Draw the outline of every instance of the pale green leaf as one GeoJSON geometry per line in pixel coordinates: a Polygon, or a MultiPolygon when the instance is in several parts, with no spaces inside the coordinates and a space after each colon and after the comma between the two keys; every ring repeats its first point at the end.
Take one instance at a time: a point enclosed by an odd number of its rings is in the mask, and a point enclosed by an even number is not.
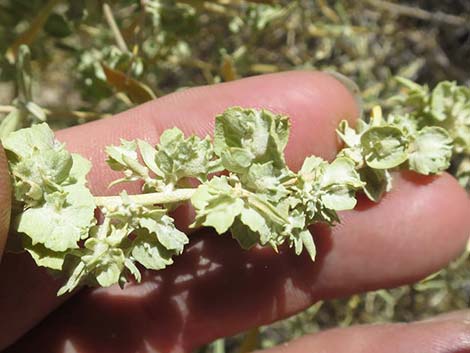
{"type": "Polygon", "coordinates": [[[96,263],[93,269],[93,273],[96,278],[97,283],[102,287],[108,287],[118,283],[121,277],[124,268],[125,258],[123,251],[121,249],[113,248],[107,251],[96,263]]]}
{"type": "Polygon", "coordinates": [[[148,217],[149,218],[144,217],[140,218],[139,223],[142,227],[148,230],[150,234],[156,234],[158,241],[168,250],[174,250],[176,254],[180,254],[182,252],[184,245],[188,243],[188,239],[186,235],[175,227],[172,218],[164,214],[161,218],[156,219],[148,217]]]}
{"type": "Polygon", "coordinates": [[[443,121],[447,119],[454,103],[454,93],[456,88],[456,84],[452,82],[447,81],[443,81],[438,84],[432,91],[430,104],[431,112],[432,116],[438,121],[443,121]]]}
{"type": "Polygon", "coordinates": [[[57,294],[59,296],[60,296],[69,292],[71,292],[77,287],[87,274],[86,270],[86,266],[84,262],[78,260],[78,261],[75,262],[75,266],[71,265],[70,264],[71,269],[71,273],[67,281],[59,290],[57,294]]]}
{"type": "Polygon", "coordinates": [[[452,140],[451,138],[445,129],[438,127],[425,127],[417,134],[415,139],[412,144],[409,159],[409,163],[410,169],[425,175],[440,173],[447,169],[450,165],[450,161],[452,154],[452,140]]]}
{"type": "Polygon", "coordinates": [[[69,173],[69,178],[65,183],[76,183],[84,185],[87,183],[87,176],[92,166],[91,162],[85,158],[78,154],[73,153],[71,154],[72,160],[72,166],[69,173]]]}
{"type": "Polygon", "coordinates": [[[252,230],[244,224],[238,219],[235,219],[230,229],[233,238],[237,240],[239,244],[243,249],[247,250],[251,248],[257,244],[260,240],[260,234],[252,230]]]}
{"type": "Polygon", "coordinates": [[[157,146],[157,151],[155,157],[155,161],[160,171],[160,175],[166,183],[176,184],[179,180],[189,177],[193,177],[203,181],[207,179],[208,174],[221,170],[218,165],[219,163],[215,158],[212,144],[209,138],[201,139],[195,135],[185,139],[182,131],[176,128],[165,130],[160,137],[160,142],[157,146]]]}
{"type": "Polygon", "coordinates": [[[301,168],[299,172],[305,179],[311,179],[318,178],[318,171],[323,174],[323,169],[326,167],[327,163],[322,158],[315,156],[310,156],[306,158],[305,159],[301,168]]]}
{"type": "Polygon", "coordinates": [[[137,282],[141,282],[141,274],[139,270],[132,260],[131,260],[128,258],[126,258],[125,261],[125,266],[134,277],[135,278],[137,282]]]}
{"type": "Polygon", "coordinates": [[[168,250],[159,242],[156,235],[148,232],[140,232],[133,244],[132,253],[133,260],[134,259],[148,269],[159,270],[164,268],[173,263],[172,257],[176,252],[168,250]]]}
{"type": "Polygon", "coordinates": [[[53,133],[45,123],[11,133],[8,137],[4,138],[2,142],[8,154],[10,170],[13,177],[15,198],[26,203],[33,206],[42,200],[45,193],[61,191],[60,184],[64,182],[69,176],[73,163],[72,155],[65,149],[63,144],[61,144],[55,140],[53,133]]]}
{"type": "Polygon", "coordinates": [[[18,130],[23,125],[24,117],[24,112],[23,112],[18,109],[15,109],[9,113],[6,117],[4,117],[0,124],[0,139],[4,139],[5,138],[11,133],[14,131],[18,130]]]}
{"type": "Polygon", "coordinates": [[[258,238],[263,246],[265,244],[270,240],[271,230],[269,226],[270,220],[265,218],[258,212],[253,209],[249,208],[244,208],[241,212],[239,219],[245,225],[252,231],[258,234],[258,238]]]}
{"type": "Polygon", "coordinates": [[[46,123],[31,126],[30,128],[18,130],[12,133],[8,136],[2,139],[2,144],[5,149],[14,153],[18,158],[29,158],[34,150],[38,150],[42,151],[52,149],[58,150],[63,147],[61,144],[56,141],[53,132],[46,123]]]}
{"type": "Polygon", "coordinates": [[[219,234],[226,232],[230,227],[235,219],[242,211],[244,203],[238,196],[233,188],[229,184],[226,176],[212,178],[208,183],[201,184],[191,198],[191,202],[195,208],[196,214],[196,218],[195,222],[192,226],[204,225],[214,227],[219,234]]]}
{"type": "Polygon", "coordinates": [[[327,187],[332,185],[339,184],[349,185],[354,188],[358,188],[362,187],[362,183],[357,172],[356,172],[354,163],[351,159],[343,157],[337,158],[330,164],[325,168],[321,181],[322,187],[327,187]]]}
{"type": "Polygon", "coordinates": [[[146,166],[154,173],[159,176],[163,176],[163,174],[156,163],[156,149],[148,143],[145,141],[138,139],[137,142],[142,158],[146,166]]]}
{"type": "Polygon", "coordinates": [[[337,129],[336,131],[338,135],[341,139],[346,145],[346,146],[351,147],[356,146],[360,144],[360,138],[361,134],[356,132],[357,131],[348,126],[350,125],[349,124],[347,120],[342,120],[339,124],[337,129]]]}
{"type": "Polygon", "coordinates": [[[313,240],[313,236],[307,228],[299,233],[299,236],[312,261],[315,261],[316,255],[316,247],[313,240]]]}
{"type": "Polygon", "coordinates": [[[390,169],[398,166],[407,160],[408,156],[408,140],[400,129],[392,126],[378,126],[376,127],[372,127],[362,134],[361,139],[361,143],[364,153],[366,163],[371,167],[377,169],[390,169]]]}
{"type": "Polygon", "coordinates": [[[94,221],[94,213],[95,205],[93,197],[87,188],[79,184],[74,184],[64,187],[65,194],[55,193],[46,195],[45,204],[27,209],[19,216],[18,231],[27,234],[31,239],[33,245],[42,244],[48,249],[59,252],[78,247],[78,241],[87,236],[90,226],[92,226],[94,221]]]}
{"type": "Polygon", "coordinates": [[[65,257],[67,253],[65,252],[59,252],[53,251],[47,248],[41,244],[37,244],[33,245],[29,237],[23,236],[23,246],[26,251],[30,254],[38,266],[40,266],[59,271],[62,270],[63,265],[65,257]]]}
{"type": "Polygon", "coordinates": [[[385,192],[389,191],[391,188],[391,176],[387,170],[379,169],[374,169],[366,166],[358,170],[361,180],[365,183],[363,187],[364,192],[369,199],[375,202],[377,202],[381,199],[385,192]]]}
{"type": "Polygon", "coordinates": [[[236,107],[227,109],[223,114],[216,116],[216,123],[214,135],[214,145],[215,153],[222,158],[222,162],[225,168],[231,171],[240,173],[245,171],[252,163],[262,163],[272,162],[275,169],[285,169],[284,150],[287,143],[290,126],[287,116],[277,115],[265,110],[245,109],[236,107]]]}
{"type": "Polygon", "coordinates": [[[355,191],[363,186],[363,182],[361,182],[359,175],[355,169],[354,162],[347,158],[343,157],[339,157],[325,168],[321,181],[322,188],[325,192],[321,199],[326,208],[337,211],[353,209],[357,202],[355,196],[355,191]]]}
{"type": "Polygon", "coordinates": [[[121,138],[121,145],[108,146],[104,149],[108,157],[107,162],[111,169],[119,171],[125,170],[129,168],[124,158],[126,156],[128,160],[137,160],[138,156],[136,151],[137,147],[137,143],[134,141],[128,141],[121,138]]]}

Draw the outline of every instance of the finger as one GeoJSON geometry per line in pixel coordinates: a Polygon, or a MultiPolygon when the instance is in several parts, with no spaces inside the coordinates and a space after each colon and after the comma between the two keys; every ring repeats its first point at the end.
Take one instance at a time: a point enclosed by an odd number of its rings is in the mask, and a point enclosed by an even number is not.
{"type": "Polygon", "coordinates": [[[470,314],[467,310],[447,315],[443,315],[430,320],[407,324],[365,325],[342,329],[332,329],[318,334],[306,336],[281,346],[261,351],[258,353],[303,353],[307,352],[342,353],[444,353],[459,353],[470,352],[470,314]]]}
{"type": "MultiPolygon", "coordinates": [[[[293,123],[291,142],[287,148],[287,157],[293,168],[297,167],[305,155],[314,153],[329,157],[334,156],[336,148],[335,128],[339,120],[344,119],[352,120],[359,114],[356,102],[345,87],[329,75],[310,72],[292,72],[251,78],[215,86],[190,89],[161,98],[112,118],[68,129],[58,133],[58,138],[67,143],[70,151],[79,152],[91,159],[94,166],[89,179],[92,190],[97,194],[104,194],[114,192],[107,189],[108,183],[116,177],[104,163],[103,147],[110,144],[118,144],[120,138],[145,138],[155,144],[162,129],[176,125],[189,133],[204,135],[212,130],[215,115],[231,106],[262,107],[291,116],[293,123]]],[[[64,299],[54,297],[60,281],[51,279],[45,272],[35,267],[29,257],[6,256],[0,271],[0,316],[0,349],[16,339],[40,320],[64,299]]]]}
{"type": "Polygon", "coordinates": [[[145,273],[143,284],[129,286],[124,292],[118,288],[101,289],[82,292],[42,323],[35,331],[24,337],[12,352],[30,353],[39,346],[49,353],[62,353],[66,344],[75,348],[77,353],[172,352],[188,352],[219,337],[229,336],[246,329],[262,325],[296,313],[320,299],[332,298],[366,290],[399,285],[419,279],[443,266],[460,252],[469,234],[470,226],[467,215],[470,210],[469,201],[459,185],[448,175],[438,178],[421,178],[405,173],[394,177],[394,189],[381,203],[374,205],[362,200],[357,210],[344,213],[341,225],[330,229],[315,227],[319,256],[314,264],[307,256],[296,256],[288,249],[283,249],[279,255],[267,250],[242,251],[231,238],[204,234],[196,237],[176,263],[165,271],[145,273]]]}
{"type": "Polygon", "coordinates": [[[8,168],[5,153],[2,146],[0,146],[0,203],[1,207],[0,212],[0,264],[1,262],[2,256],[7,237],[10,220],[11,204],[11,193],[10,178],[8,172],[8,168]]]}
{"type": "MultiPolygon", "coordinates": [[[[106,188],[119,174],[110,170],[105,164],[104,147],[111,144],[119,144],[121,138],[128,139],[143,138],[154,144],[158,141],[159,135],[163,130],[176,126],[187,134],[208,135],[213,129],[216,115],[233,106],[263,108],[289,116],[292,126],[289,143],[286,149],[286,158],[292,168],[297,169],[303,161],[306,155],[314,154],[333,159],[337,149],[337,141],[335,130],[340,120],[345,119],[353,120],[358,117],[358,107],[355,99],[343,85],[329,75],[316,72],[291,72],[255,77],[218,85],[185,90],[159,99],[118,115],[111,120],[102,120],[58,132],[58,138],[66,142],[69,150],[83,154],[92,160],[94,166],[89,178],[92,190],[99,194],[113,194],[117,191],[106,188]]],[[[125,187],[138,192],[138,186],[125,187]]]]}

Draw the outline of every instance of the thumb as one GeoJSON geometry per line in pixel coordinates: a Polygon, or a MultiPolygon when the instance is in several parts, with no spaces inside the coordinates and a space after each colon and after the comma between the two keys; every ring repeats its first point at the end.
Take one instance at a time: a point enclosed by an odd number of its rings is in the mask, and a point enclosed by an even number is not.
{"type": "Polygon", "coordinates": [[[6,156],[4,150],[2,146],[0,146],[0,261],[1,261],[3,252],[6,242],[8,234],[10,220],[11,208],[11,187],[6,156]]]}

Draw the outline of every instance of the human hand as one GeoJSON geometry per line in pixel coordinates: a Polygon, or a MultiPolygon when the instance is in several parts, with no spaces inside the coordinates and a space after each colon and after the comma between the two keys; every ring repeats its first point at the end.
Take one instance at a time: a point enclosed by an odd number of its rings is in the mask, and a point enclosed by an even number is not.
{"type": "MultiPolygon", "coordinates": [[[[73,346],[78,353],[111,352],[186,352],[206,342],[291,315],[319,300],[385,287],[392,287],[417,280],[442,267],[462,250],[470,232],[470,203],[464,191],[450,176],[426,177],[404,173],[394,175],[394,190],[377,205],[363,199],[355,210],[341,213],[342,223],[333,229],[319,226],[314,230],[318,253],[318,260],[313,264],[307,255],[298,257],[289,249],[282,249],[279,255],[268,249],[255,249],[245,253],[231,238],[217,236],[206,228],[191,235],[192,242],[174,265],[164,271],[143,273],[143,283],[128,286],[123,292],[118,288],[83,290],[10,348],[7,352],[65,352],[73,346]]],[[[177,125],[186,132],[203,135],[212,130],[214,115],[233,105],[264,108],[291,116],[292,133],[286,152],[287,162],[296,170],[307,155],[314,154],[327,158],[333,158],[338,148],[335,129],[341,118],[353,121],[359,115],[357,103],[344,86],[330,76],[318,73],[293,72],[251,78],[221,85],[187,90],[161,98],[112,118],[60,131],[57,137],[67,143],[68,149],[92,159],[94,167],[90,175],[90,187],[95,194],[109,194],[117,191],[107,189],[108,183],[116,177],[104,164],[103,146],[118,143],[119,138],[145,138],[154,143],[163,129],[177,125]]],[[[0,269],[0,348],[6,346],[36,324],[65,299],[54,296],[61,283],[34,266],[28,256],[6,255],[0,269]]],[[[347,331],[330,331],[291,345],[297,351],[317,350],[330,352],[353,351],[354,345],[362,352],[386,352],[388,340],[410,342],[402,352],[448,350],[465,341],[464,329],[457,325],[438,330],[439,321],[413,329],[404,337],[385,328],[352,328],[347,331]],[[442,340],[423,340],[424,333],[438,335],[442,340]],[[361,332],[361,343],[352,343],[357,331],[361,332]],[[364,350],[368,343],[378,342],[374,349],[364,350]],[[351,342],[342,349],[341,342],[351,342]],[[462,338],[456,343],[456,335],[462,338]]],[[[178,215],[178,223],[184,227],[191,217],[188,209],[178,215]]],[[[126,188],[131,192],[138,192],[136,185],[126,188]]]]}

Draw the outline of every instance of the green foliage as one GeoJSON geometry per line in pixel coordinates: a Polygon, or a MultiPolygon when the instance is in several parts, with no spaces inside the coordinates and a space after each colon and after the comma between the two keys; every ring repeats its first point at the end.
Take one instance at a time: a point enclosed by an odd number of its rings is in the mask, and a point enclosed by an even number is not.
{"type": "Polygon", "coordinates": [[[268,163],[272,163],[273,167],[277,169],[285,168],[285,163],[283,151],[287,143],[289,132],[289,123],[286,117],[275,115],[265,110],[250,110],[239,108],[233,108],[216,117],[216,125],[214,135],[214,149],[216,154],[221,157],[224,168],[230,171],[242,173],[255,163],[261,164],[268,163]]]}
{"type": "Polygon", "coordinates": [[[13,185],[15,200],[22,204],[23,212],[17,215],[16,224],[16,229],[26,236],[23,238],[25,249],[29,251],[39,266],[43,266],[54,269],[60,269],[68,251],[79,248],[79,242],[87,237],[89,229],[95,223],[94,216],[95,203],[91,194],[86,185],[86,175],[90,169],[91,164],[81,156],[69,153],[62,144],[55,140],[53,133],[46,124],[39,124],[27,129],[23,129],[12,133],[1,141],[7,153],[13,185]]]}
{"type": "MultiPolygon", "coordinates": [[[[346,146],[331,163],[315,156],[307,157],[298,173],[288,169],[283,153],[289,138],[289,118],[265,110],[230,108],[216,117],[214,145],[208,136],[204,139],[194,136],[188,138],[177,128],[168,129],[161,134],[159,143],[154,147],[142,140],[131,141],[121,140],[121,145],[106,147],[110,168],[123,173],[124,177],[115,182],[143,181],[143,195],[129,195],[125,192],[113,197],[93,197],[86,186],[86,176],[90,169],[90,163],[79,155],[71,154],[54,137],[53,133],[45,123],[11,133],[2,140],[8,156],[16,201],[21,205],[22,211],[17,217],[16,230],[23,235],[23,246],[32,256],[38,265],[68,274],[68,282],[60,289],[59,294],[67,293],[82,284],[108,286],[118,283],[122,286],[133,276],[139,282],[141,278],[138,264],[148,269],[158,270],[172,264],[174,256],[181,254],[188,237],[176,228],[168,212],[182,202],[190,201],[196,212],[192,227],[211,226],[220,234],[230,232],[243,248],[248,249],[255,245],[270,246],[276,251],[283,243],[293,248],[297,255],[305,249],[313,260],[317,254],[309,226],[321,222],[332,226],[341,220],[336,212],[353,209],[356,204],[355,191],[362,189],[375,202],[391,187],[390,169],[410,169],[425,175],[439,173],[448,168],[452,154],[452,139],[443,127],[425,125],[427,108],[415,98],[415,109],[397,119],[397,111],[385,120],[379,108],[375,108],[370,122],[360,121],[355,129],[349,127],[346,121],[339,123],[338,134],[346,146]],[[97,206],[105,219],[96,226],[94,212],[97,206]],[[189,177],[200,182],[196,188],[187,188],[189,177]],[[224,170],[226,175],[209,176],[224,170]]],[[[460,178],[466,181],[466,171],[464,167],[460,178]]]]}
{"type": "MultiPolygon", "coordinates": [[[[364,192],[376,202],[393,186],[388,167],[396,163],[407,154],[407,160],[392,169],[410,168],[425,174],[438,174],[449,159],[450,137],[453,141],[451,171],[463,186],[470,190],[468,88],[446,82],[433,89],[404,80],[399,84],[390,78],[397,74],[433,85],[444,78],[468,82],[468,45],[462,44],[461,23],[448,23],[444,12],[453,12],[459,16],[470,9],[468,3],[462,0],[447,3],[431,1],[421,5],[420,14],[431,14],[430,21],[413,19],[415,1],[403,1],[406,13],[396,12],[393,5],[386,12],[374,1],[361,2],[331,1],[276,1],[272,4],[251,3],[247,1],[177,1],[158,0],[141,2],[112,1],[112,12],[126,45],[119,46],[114,33],[104,19],[101,3],[92,1],[22,1],[0,0],[0,50],[7,55],[0,56],[1,99],[10,102],[0,123],[0,138],[19,128],[46,120],[55,129],[72,125],[101,117],[103,112],[114,113],[154,97],[183,87],[214,83],[262,73],[304,68],[335,70],[352,78],[361,89],[365,111],[379,102],[388,113],[385,125],[391,124],[402,132],[395,135],[398,139],[387,139],[389,154],[376,156],[375,145],[380,139],[368,140],[368,160],[354,142],[340,154],[353,160],[364,192]],[[375,169],[366,164],[367,160],[380,163],[394,161],[385,169],[375,169]],[[396,92],[399,87],[403,101],[383,100],[396,92]],[[88,109],[99,113],[75,114],[71,109],[88,109]],[[32,63],[28,51],[19,47],[23,43],[30,44],[32,63]],[[439,17],[427,11],[439,7],[439,17]],[[17,54],[16,64],[11,56],[13,46],[17,54]],[[402,22],[402,16],[412,17],[402,22]]],[[[240,185],[276,204],[293,193],[294,186],[285,183],[295,177],[282,167],[268,163],[255,163],[245,172],[237,174],[240,185]]],[[[316,318],[322,328],[341,321],[338,316],[352,307],[367,313],[363,316],[346,314],[343,323],[376,321],[378,317],[410,320],[411,316],[383,316],[382,311],[389,312],[391,297],[397,298],[396,291],[372,294],[387,303],[387,310],[370,311],[370,296],[329,304],[316,318]],[[334,312],[337,316],[324,314],[334,312]]],[[[137,141],[136,154],[140,156],[139,163],[124,161],[122,181],[144,180],[144,192],[164,192],[170,174],[158,176],[155,160],[156,148],[142,141],[137,141]]],[[[62,268],[65,253],[49,250],[40,243],[33,245],[29,236],[22,236],[24,246],[38,263],[57,270],[62,268]]],[[[426,296],[408,288],[397,290],[403,297],[400,305],[420,318],[423,312],[435,312],[436,302],[442,303],[443,290],[432,296],[428,306],[411,308],[407,301],[421,303],[426,296]]],[[[111,281],[131,275],[138,277],[139,270],[125,254],[124,268],[118,250],[102,268],[116,264],[111,281]]],[[[245,248],[258,241],[262,226],[250,228],[240,221],[238,216],[231,227],[232,234],[240,229],[238,240],[247,237],[245,248]]],[[[186,176],[167,189],[174,188],[163,205],[170,209],[188,198],[186,176]]],[[[447,286],[453,297],[458,297],[458,289],[467,296],[466,286],[451,273],[444,272],[433,285],[447,286]]],[[[99,267],[90,264],[80,281],[95,285],[99,267]]],[[[303,245],[299,239],[311,240],[310,234],[299,233],[290,240],[298,253],[303,245]]],[[[305,222],[301,215],[292,211],[289,226],[297,225],[299,230],[305,222]]],[[[30,191],[29,201],[38,204],[35,186],[25,183],[23,193],[30,191]]],[[[319,218],[323,198],[308,201],[319,218]]],[[[66,269],[70,273],[81,256],[68,257],[66,269]]],[[[351,132],[350,139],[360,138],[362,131],[359,122],[351,132]]],[[[150,248],[162,254],[164,248],[149,239],[150,248]]],[[[447,306],[438,305],[441,311],[462,307],[454,303],[447,306]]],[[[220,170],[220,159],[213,156],[214,170],[220,170]]],[[[130,249],[125,245],[108,245],[113,249],[130,249]]],[[[345,190],[339,199],[353,200],[345,190]]],[[[327,213],[323,218],[335,221],[337,216],[327,213]]],[[[305,316],[297,326],[309,327],[305,316]]],[[[90,242],[90,254],[97,247],[90,242]]],[[[299,181],[294,184],[299,190],[303,188],[299,181]]],[[[172,256],[163,255],[166,264],[172,256]]],[[[30,173],[18,167],[18,173],[30,173]]],[[[469,268],[462,261],[460,269],[469,268]]],[[[204,171],[198,177],[204,182],[204,171]]],[[[147,230],[140,229],[145,239],[147,230]]]]}
{"type": "Polygon", "coordinates": [[[456,166],[457,175],[462,185],[468,188],[467,176],[469,172],[468,159],[470,152],[470,88],[459,85],[455,82],[443,81],[431,90],[426,86],[421,86],[403,78],[398,78],[398,81],[409,90],[393,98],[397,103],[392,114],[405,116],[409,126],[414,126],[410,130],[411,135],[413,131],[420,130],[413,141],[414,154],[410,162],[415,170],[432,172],[439,169],[439,165],[444,166],[454,152],[453,162],[456,166]]]}

